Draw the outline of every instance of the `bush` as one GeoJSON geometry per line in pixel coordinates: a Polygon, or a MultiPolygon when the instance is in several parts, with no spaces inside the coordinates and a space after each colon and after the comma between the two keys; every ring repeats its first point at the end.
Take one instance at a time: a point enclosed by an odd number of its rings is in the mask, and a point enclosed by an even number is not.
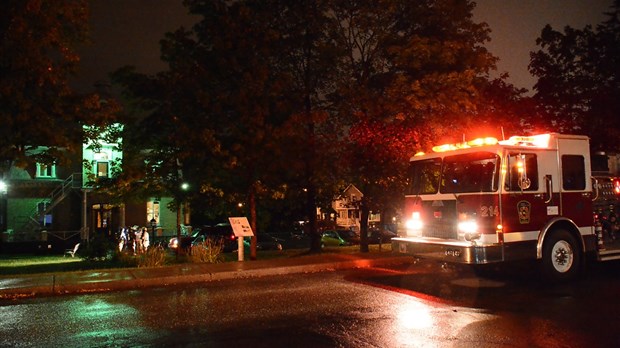
{"type": "Polygon", "coordinates": [[[208,239],[201,243],[192,246],[190,250],[190,258],[191,262],[196,263],[218,263],[223,261],[222,256],[223,246],[223,242],[220,240],[215,242],[208,239]]]}
{"type": "Polygon", "coordinates": [[[155,246],[148,249],[146,253],[141,253],[143,254],[138,255],[137,262],[137,267],[159,267],[165,265],[167,258],[167,254],[163,247],[159,246],[155,246]]]}
{"type": "Polygon", "coordinates": [[[124,252],[120,252],[116,250],[112,260],[112,262],[117,264],[122,267],[137,267],[138,265],[138,260],[133,254],[133,253],[124,252]]]}
{"type": "Polygon", "coordinates": [[[114,243],[104,235],[100,234],[95,234],[83,249],[81,245],[77,253],[81,256],[87,260],[92,261],[104,261],[112,257],[115,247],[114,243]]]}

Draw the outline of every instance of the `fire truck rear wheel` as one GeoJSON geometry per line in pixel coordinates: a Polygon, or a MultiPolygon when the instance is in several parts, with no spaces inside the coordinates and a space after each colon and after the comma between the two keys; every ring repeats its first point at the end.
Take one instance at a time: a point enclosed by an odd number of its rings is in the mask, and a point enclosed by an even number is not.
{"type": "Polygon", "coordinates": [[[578,275],[581,256],[580,250],[574,237],[566,230],[559,229],[552,232],[546,239],[543,246],[543,253],[542,266],[545,277],[545,279],[553,281],[562,281],[572,279],[578,275]]]}

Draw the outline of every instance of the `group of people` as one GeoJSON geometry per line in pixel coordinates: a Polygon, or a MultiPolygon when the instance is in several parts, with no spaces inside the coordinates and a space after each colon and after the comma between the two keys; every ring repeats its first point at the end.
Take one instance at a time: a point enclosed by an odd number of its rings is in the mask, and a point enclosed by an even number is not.
{"type": "Polygon", "coordinates": [[[127,251],[132,252],[135,254],[146,253],[150,245],[150,236],[147,228],[135,225],[131,227],[122,227],[120,231],[118,248],[120,252],[127,251]]]}

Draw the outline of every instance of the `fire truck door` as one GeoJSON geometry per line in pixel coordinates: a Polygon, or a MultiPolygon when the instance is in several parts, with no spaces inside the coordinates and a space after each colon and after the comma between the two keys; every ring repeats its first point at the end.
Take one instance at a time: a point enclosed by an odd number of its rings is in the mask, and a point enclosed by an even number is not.
{"type": "Polygon", "coordinates": [[[535,196],[538,200],[538,204],[541,206],[540,219],[538,223],[539,228],[545,225],[548,220],[561,214],[560,174],[560,171],[558,165],[557,152],[542,151],[537,154],[539,169],[539,178],[541,185],[541,193],[535,196]]]}
{"type": "Polygon", "coordinates": [[[561,191],[560,213],[564,216],[569,218],[578,226],[588,226],[592,224],[592,204],[590,175],[587,169],[589,165],[586,162],[586,157],[582,154],[561,154],[560,158],[561,168],[561,173],[558,185],[561,191]]]}
{"type": "Polygon", "coordinates": [[[507,160],[508,169],[504,186],[505,192],[502,197],[504,235],[505,241],[519,241],[536,240],[541,227],[545,225],[551,215],[558,215],[560,194],[557,182],[557,161],[551,152],[538,152],[534,151],[528,152],[519,151],[508,153],[507,160]]]}

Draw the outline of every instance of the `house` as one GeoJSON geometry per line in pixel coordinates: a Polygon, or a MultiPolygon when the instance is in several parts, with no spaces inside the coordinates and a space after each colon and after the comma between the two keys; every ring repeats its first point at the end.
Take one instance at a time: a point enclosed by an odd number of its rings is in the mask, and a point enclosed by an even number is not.
{"type": "MultiPolygon", "coordinates": [[[[356,231],[360,231],[360,220],[361,216],[359,207],[359,203],[363,197],[363,193],[354,185],[350,184],[332,201],[332,209],[333,213],[330,214],[322,213],[319,207],[317,211],[319,221],[324,220],[334,221],[337,226],[351,229],[356,231]]],[[[371,212],[369,215],[368,222],[369,226],[380,222],[380,214],[371,212]]]]}
{"type": "MultiPolygon", "coordinates": [[[[177,215],[165,207],[173,200],[169,197],[151,197],[143,201],[116,203],[106,194],[96,191],[91,185],[93,180],[109,177],[116,171],[120,170],[123,154],[119,149],[120,138],[112,144],[100,140],[97,147],[92,144],[83,144],[81,153],[71,161],[72,165],[67,166],[39,164],[24,169],[12,167],[4,179],[4,188],[0,194],[0,228],[3,251],[28,251],[34,246],[59,252],[80,241],[87,241],[97,234],[114,238],[122,226],[144,226],[154,230],[153,240],[176,235],[177,215]]],[[[190,221],[187,213],[183,221],[190,221]]]]}

